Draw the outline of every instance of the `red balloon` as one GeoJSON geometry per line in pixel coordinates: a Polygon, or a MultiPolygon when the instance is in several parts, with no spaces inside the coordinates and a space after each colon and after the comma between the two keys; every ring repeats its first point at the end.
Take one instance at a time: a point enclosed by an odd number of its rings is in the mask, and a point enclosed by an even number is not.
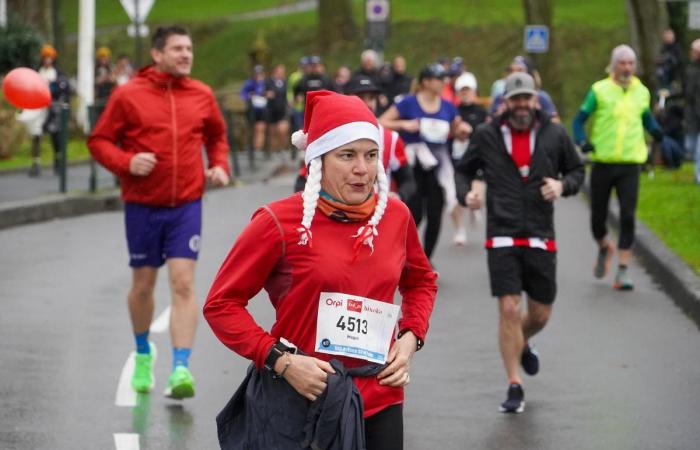
{"type": "Polygon", "coordinates": [[[41,77],[37,71],[24,67],[20,67],[12,70],[6,75],[3,81],[3,92],[7,100],[13,105],[18,108],[25,109],[34,109],[43,108],[49,106],[51,102],[51,95],[49,89],[48,83],[41,77]]]}

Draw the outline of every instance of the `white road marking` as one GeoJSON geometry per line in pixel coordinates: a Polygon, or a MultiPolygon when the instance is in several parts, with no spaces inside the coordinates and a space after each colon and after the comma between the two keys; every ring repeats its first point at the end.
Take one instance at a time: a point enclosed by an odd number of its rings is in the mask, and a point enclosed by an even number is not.
{"type": "MultiPolygon", "coordinates": [[[[135,407],[137,404],[137,395],[131,385],[131,379],[134,371],[135,363],[135,353],[133,350],[129,355],[124,365],[120,376],[115,399],[115,405],[125,407],[135,407]]],[[[153,353],[153,362],[154,366],[157,356],[157,348],[154,343],[151,342],[152,346],[151,349],[153,353]]]]}
{"type": "MultiPolygon", "coordinates": [[[[135,352],[133,350],[127,358],[121,372],[115,397],[115,405],[122,407],[135,407],[137,404],[137,395],[131,386],[131,380],[135,365],[135,352]]],[[[139,450],[139,434],[123,433],[114,433],[114,439],[116,450],[139,450]]],[[[169,305],[152,323],[150,327],[150,332],[154,334],[163,333],[169,329],[170,313],[171,309],[169,305]]],[[[155,343],[153,349],[155,353],[155,343]]]]}
{"type": "MultiPolygon", "coordinates": [[[[132,351],[129,355],[123,367],[116,392],[115,402],[116,406],[129,407],[135,407],[137,403],[136,400],[136,393],[131,386],[131,378],[134,370],[135,362],[135,352],[132,351]]],[[[117,435],[115,433],[115,441],[117,435]]]]}
{"type": "Polygon", "coordinates": [[[152,323],[150,327],[150,332],[155,334],[158,333],[164,333],[169,329],[169,325],[171,308],[169,305],[152,323]]]}
{"type": "Polygon", "coordinates": [[[140,450],[139,434],[124,433],[114,433],[114,439],[116,450],[140,450]]]}

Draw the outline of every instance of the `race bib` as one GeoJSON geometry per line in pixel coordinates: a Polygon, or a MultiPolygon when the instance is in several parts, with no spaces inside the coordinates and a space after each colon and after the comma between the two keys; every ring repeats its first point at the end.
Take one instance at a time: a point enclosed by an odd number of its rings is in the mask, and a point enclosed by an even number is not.
{"type": "Polygon", "coordinates": [[[262,108],[266,107],[267,103],[267,98],[263,96],[255,95],[254,94],[251,98],[251,102],[254,107],[257,108],[262,108]]]}
{"type": "Polygon", "coordinates": [[[381,364],[385,363],[399,313],[399,306],[393,304],[362,297],[338,293],[321,292],[319,302],[316,336],[316,348],[317,352],[362,359],[381,364]]]}
{"type": "Polygon", "coordinates": [[[450,130],[450,125],[447,121],[438,119],[428,118],[420,118],[420,135],[426,142],[435,143],[445,143],[448,138],[450,130]]]}

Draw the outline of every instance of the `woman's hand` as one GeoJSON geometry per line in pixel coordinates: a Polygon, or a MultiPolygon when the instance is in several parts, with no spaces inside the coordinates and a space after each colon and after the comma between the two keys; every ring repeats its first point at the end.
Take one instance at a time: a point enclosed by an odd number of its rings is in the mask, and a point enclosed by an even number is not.
{"type": "Polygon", "coordinates": [[[394,387],[399,387],[407,385],[410,381],[409,371],[411,358],[417,349],[417,340],[413,332],[407,331],[400,339],[396,340],[390,350],[387,358],[388,366],[377,375],[380,385],[386,385],[394,387]]]}
{"type": "Polygon", "coordinates": [[[413,133],[419,132],[420,130],[420,122],[417,118],[412,120],[401,120],[400,123],[400,128],[406,132],[413,133]]]}
{"type": "Polygon", "coordinates": [[[284,356],[279,358],[275,365],[275,372],[280,373],[284,370],[283,377],[299,394],[311,401],[315,401],[326,388],[328,374],[334,374],[335,372],[331,365],[327,362],[313,357],[289,353],[284,356]],[[288,368],[283,369],[289,360],[288,368]]]}

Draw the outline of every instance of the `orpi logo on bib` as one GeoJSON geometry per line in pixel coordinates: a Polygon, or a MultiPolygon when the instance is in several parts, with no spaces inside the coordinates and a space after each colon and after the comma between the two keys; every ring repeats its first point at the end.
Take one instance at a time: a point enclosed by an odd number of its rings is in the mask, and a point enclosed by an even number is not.
{"type": "Polygon", "coordinates": [[[347,310],[359,313],[363,312],[362,311],[363,302],[358,300],[348,299],[347,304],[347,310]]]}

